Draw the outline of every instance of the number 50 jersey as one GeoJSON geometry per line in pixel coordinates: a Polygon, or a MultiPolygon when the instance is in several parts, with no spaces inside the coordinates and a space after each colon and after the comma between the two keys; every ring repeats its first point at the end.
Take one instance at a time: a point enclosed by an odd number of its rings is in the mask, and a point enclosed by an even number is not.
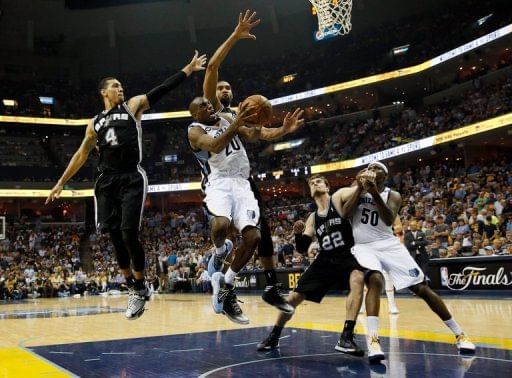
{"type": "MultiPolygon", "coordinates": [[[[387,226],[380,218],[377,207],[371,194],[366,193],[360,196],[358,206],[352,218],[352,224],[354,239],[356,244],[363,243],[369,243],[395,237],[391,226],[387,226]]],[[[387,203],[389,196],[390,188],[386,187],[380,194],[383,201],[387,203]]]]}
{"type": "MultiPolygon", "coordinates": [[[[207,182],[212,181],[218,178],[239,178],[248,179],[250,174],[250,165],[246,151],[238,135],[235,135],[227,146],[218,154],[209,152],[205,150],[197,150],[191,147],[196,158],[201,166],[202,180],[202,188],[204,189],[207,182]]],[[[220,118],[218,122],[214,125],[206,125],[196,122],[190,123],[188,130],[194,127],[199,127],[203,129],[205,133],[215,138],[219,137],[230,125],[226,119],[220,118]]]]}

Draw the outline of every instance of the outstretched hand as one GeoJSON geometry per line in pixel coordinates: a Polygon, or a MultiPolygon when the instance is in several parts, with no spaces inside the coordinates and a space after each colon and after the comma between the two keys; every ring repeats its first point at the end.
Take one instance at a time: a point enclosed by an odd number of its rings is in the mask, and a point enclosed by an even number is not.
{"type": "Polygon", "coordinates": [[[196,49],[193,57],[190,62],[187,66],[189,68],[190,72],[194,72],[198,71],[205,70],[205,66],[207,59],[205,54],[199,56],[199,53],[196,49]]]}
{"type": "Polygon", "coordinates": [[[256,16],[256,12],[251,12],[250,10],[246,10],[245,14],[239,13],[239,21],[234,31],[234,35],[239,39],[249,39],[256,40],[256,36],[251,33],[251,29],[256,26],[261,22],[261,19],[254,20],[255,16],[256,16]]]}
{"type": "Polygon", "coordinates": [[[51,202],[52,202],[56,199],[60,198],[60,195],[63,189],[63,185],[61,185],[57,183],[51,190],[45,202],[45,206],[46,205],[51,202]]]}
{"type": "Polygon", "coordinates": [[[287,131],[285,132],[290,133],[294,132],[304,125],[304,119],[300,118],[301,117],[302,117],[304,111],[297,107],[293,113],[288,112],[285,117],[283,123],[283,128],[287,131]]]}

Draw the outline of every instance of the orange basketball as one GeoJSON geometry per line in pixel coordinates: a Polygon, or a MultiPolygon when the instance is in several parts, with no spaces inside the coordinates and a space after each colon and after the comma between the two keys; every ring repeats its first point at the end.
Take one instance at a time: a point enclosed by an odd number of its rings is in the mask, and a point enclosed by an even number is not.
{"type": "Polygon", "coordinates": [[[256,114],[250,121],[251,124],[264,125],[268,124],[270,122],[272,115],[272,106],[269,100],[265,97],[261,95],[251,95],[242,102],[240,106],[241,110],[243,110],[249,106],[254,108],[249,115],[256,114]]]}

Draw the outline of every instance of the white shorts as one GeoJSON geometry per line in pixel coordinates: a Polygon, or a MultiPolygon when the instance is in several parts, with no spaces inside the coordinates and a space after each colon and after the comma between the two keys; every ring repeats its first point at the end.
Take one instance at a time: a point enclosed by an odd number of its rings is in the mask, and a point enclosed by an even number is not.
{"type": "Polygon", "coordinates": [[[400,243],[398,238],[394,237],[369,243],[356,244],[352,249],[352,252],[359,264],[368,269],[382,272],[387,271],[391,277],[395,288],[398,290],[409,287],[424,281],[424,274],[413,258],[410,255],[407,249],[400,243]]]}
{"type": "Polygon", "coordinates": [[[222,216],[232,220],[236,228],[240,233],[246,226],[258,226],[260,215],[259,206],[254,194],[247,179],[237,178],[219,178],[206,184],[204,201],[208,212],[213,216],[222,216]]]}

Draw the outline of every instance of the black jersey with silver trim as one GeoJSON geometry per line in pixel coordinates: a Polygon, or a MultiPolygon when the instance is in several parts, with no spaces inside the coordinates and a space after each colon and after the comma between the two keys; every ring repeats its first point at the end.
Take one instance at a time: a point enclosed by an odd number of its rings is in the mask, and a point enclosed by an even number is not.
{"type": "Polygon", "coordinates": [[[316,236],[319,244],[320,253],[326,253],[330,254],[335,253],[350,253],[350,248],[354,246],[354,240],[352,232],[352,228],[350,222],[339,214],[332,203],[331,197],[329,200],[329,206],[328,213],[324,216],[319,215],[317,210],[314,215],[314,223],[316,236]]]}
{"type": "Polygon", "coordinates": [[[126,103],[124,102],[107,111],[104,111],[97,115],[93,120],[94,129],[97,135],[97,145],[99,149],[99,157],[98,170],[101,172],[120,172],[135,171],[142,160],[142,133],[140,124],[130,111],[126,103]]]}

